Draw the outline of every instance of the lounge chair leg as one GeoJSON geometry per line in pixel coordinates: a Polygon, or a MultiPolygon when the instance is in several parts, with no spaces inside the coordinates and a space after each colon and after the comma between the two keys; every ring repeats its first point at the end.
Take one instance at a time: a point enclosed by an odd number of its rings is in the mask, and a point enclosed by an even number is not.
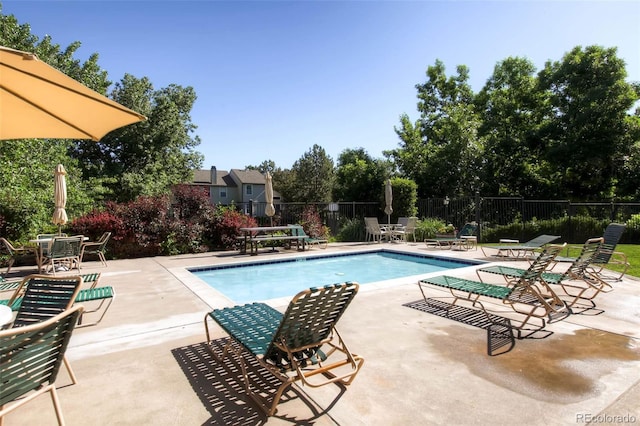
{"type": "Polygon", "coordinates": [[[50,389],[49,390],[54,407],[58,423],[60,426],[64,426],[65,422],[63,416],[62,411],[58,397],[55,385],[51,385],[50,389]]]}
{"type": "Polygon", "coordinates": [[[73,384],[77,384],[77,380],[75,375],[70,365],[66,356],[66,354],[63,358],[63,361],[70,377],[73,384]]]}

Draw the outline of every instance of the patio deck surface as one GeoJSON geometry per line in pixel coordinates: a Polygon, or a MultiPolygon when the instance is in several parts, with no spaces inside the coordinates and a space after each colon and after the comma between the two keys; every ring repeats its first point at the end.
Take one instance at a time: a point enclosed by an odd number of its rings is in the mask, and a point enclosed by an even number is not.
{"type": "MultiPolygon", "coordinates": [[[[105,268],[98,261],[84,262],[82,273],[102,272],[101,284],[114,286],[117,296],[100,325],[76,329],[67,354],[79,382],[73,386],[63,368],[57,381],[62,409],[67,425],[199,425],[208,424],[273,425],[296,424],[338,425],[534,425],[605,424],[640,424],[640,280],[631,277],[614,284],[614,290],[595,299],[601,315],[578,314],[545,327],[553,333],[545,338],[517,340],[514,350],[498,356],[488,356],[485,330],[402,305],[422,299],[416,280],[399,279],[381,284],[364,285],[337,326],[351,350],[365,358],[363,369],[346,391],[331,385],[316,389],[295,387],[285,395],[276,415],[267,419],[245,395],[241,383],[214,362],[205,348],[203,317],[213,308],[232,304],[192,275],[184,268],[232,262],[249,262],[268,258],[360,250],[380,247],[443,256],[483,259],[482,250],[458,251],[430,249],[423,244],[382,244],[330,244],[326,251],[316,248],[304,253],[284,249],[279,253],[261,252],[257,257],[228,252],[110,261],[105,268]]],[[[6,416],[5,425],[53,425],[57,423],[50,398],[42,396],[6,416]]],[[[448,273],[475,279],[474,266],[448,273]]],[[[30,273],[32,268],[22,267],[13,269],[11,275],[30,273]]],[[[288,298],[272,302],[276,308],[285,309],[288,298]]],[[[300,290],[320,283],[300,281],[300,290]]],[[[433,288],[433,296],[446,296],[445,290],[433,288]]],[[[216,339],[226,337],[218,329],[216,339]]],[[[526,263],[510,262],[526,268],[526,263]]]]}

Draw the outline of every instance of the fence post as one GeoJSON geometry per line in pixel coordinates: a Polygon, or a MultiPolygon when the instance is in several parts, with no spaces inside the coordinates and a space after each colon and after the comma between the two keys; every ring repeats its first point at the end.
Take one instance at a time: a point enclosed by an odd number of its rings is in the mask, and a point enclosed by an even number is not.
{"type": "Polygon", "coordinates": [[[611,207],[610,220],[611,222],[615,222],[615,205],[612,199],[611,203],[611,207]]]}
{"type": "Polygon", "coordinates": [[[481,234],[482,230],[481,223],[481,204],[480,206],[481,200],[479,192],[480,191],[476,191],[475,194],[475,221],[477,225],[476,232],[477,241],[480,242],[481,240],[481,234]]]}

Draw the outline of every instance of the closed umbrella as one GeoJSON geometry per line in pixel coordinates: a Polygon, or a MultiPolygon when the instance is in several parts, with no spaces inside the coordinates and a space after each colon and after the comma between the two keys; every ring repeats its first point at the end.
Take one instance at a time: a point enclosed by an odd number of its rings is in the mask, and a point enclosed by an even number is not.
{"type": "Polygon", "coordinates": [[[388,223],[390,226],[390,216],[393,211],[392,204],[393,197],[392,192],[392,187],[390,179],[387,179],[385,186],[385,210],[384,210],[388,217],[388,223]]]}
{"type": "Polygon", "coordinates": [[[90,139],[97,141],[112,130],[147,119],[145,117],[94,91],[38,59],[34,54],[11,49],[0,46],[0,140],[35,138],[68,139],[90,139]]]}
{"type": "Polygon", "coordinates": [[[266,177],[265,193],[266,203],[265,214],[272,219],[275,214],[275,208],[273,202],[273,193],[272,178],[269,172],[267,170],[266,177]]]}
{"type": "Polygon", "coordinates": [[[55,207],[52,220],[53,223],[59,226],[59,235],[61,232],[61,226],[66,224],[68,220],[67,214],[65,209],[67,196],[66,181],[66,172],[62,164],[58,164],[54,174],[54,180],[55,184],[54,189],[54,199],[55,207]]]}

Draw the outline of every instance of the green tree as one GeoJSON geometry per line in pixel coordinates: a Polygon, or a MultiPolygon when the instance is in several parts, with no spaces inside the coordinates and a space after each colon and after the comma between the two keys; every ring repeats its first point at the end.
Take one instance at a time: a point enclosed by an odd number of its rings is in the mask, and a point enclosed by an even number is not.
{"type": "Polygon", "coordinates": [[[389,176],[392,165],[388,161],[373,158],[368,154],[364,148],[345,149],[339,156],[336,169],[333,196],[333,201],[358,201],[363,202],[377,200],[380,196],[380,192],[379,188],[384,185],[385,176],[389,176]]]}
{"type": "Polygon", "coordinates": [[[484,161],[481,190],[482,194],[498,196],[521,196],[535,198],[550,197],[556,189],[549,177],[549,168],[538,133],[543,117],[546,95],[538,87],[535,67],[529,59],[516,57],[506,59],[496,64],[493,73],[476,97],[475,101],[482,123],[479,131],[484,139],[484,161]]]}
{"type": "Polygon", "coordinates": [[[260,165],[256,166],[248,165],[250,166],[245,166],[246,171],[247,170],[257,170],[264,174],[268,171],[272,176],[276,170],[277,170],[275,162],[272,160],[265,160],[267,161],[263,161],[260,165]]]}
{"type": "Polygon", "coordinates": [[[291,202],[298,201],[297,186],[297,173],[293,170],[276,168],[273,172],[272,176],[273,180],[272,181],[274,190],[279,192],[282,198],[286,202],[291,202]]]}
{"type": "Polygon", "coordinates": [[[391,181],[393,192],[393,198],[392,202],[393,212],[393,217],[409,217],[416,216],[418,212],[417,209],[417,187],[416,183],[409,179],[397,177],[393,177],[391,181]]]}
{"type": "Polygon", "coordinates": [[[468,83],[469,73],[467,67],[462,65],[457,67],[457,76],[446,77],[444,64],[438,59],[435,64],[427,69],[427,82],[416,85],[420,117],[414,124],[406,114],[401,116],[400,128],[395,129],[400,139],[400,148],[385,152],[385,155],[395,160],[402,174],[417,183],[420,197],[452,195],[466,195],[475,193],[479,185],[480,162],[482,158],[483,144],[478,132],[481,123],[472,102],[474,95],[468,83]]]}
{"type": "MultiPolygon", "coordinates": [[[[99,182],[85,181],[82,177],[79,163],[67,155],[76,142],[71,140],[40,140],[29,139],[2,141],[0,145],[0,174],[3,178],[3,184],[0,188],[0,215],[5,217],[7,224],[4,231],[9,238],[26,240],[29,236],[42,232],[58,230],[50,221],[53,210],[53,172],[57,164],[63,164],[67,172],[67,189],[68,193],[67,212],[71,219],[84,213],[93,207],[93,202],[104,189],[99,182]]],[[[107,74],[97,64],[98,56],[94,53],[84,64],[72,57],[80,46],[80,42],[74,42],[65,49],[53,43],[51,37],[46,36],[41,40],[31,33],[31,27],[27,24],[20,24],[13,15],[4,15],[0,13],[0,45],[11,48],[35,53],[40,59],[93,89],[104,94],[110,83],[107,79],[107,74]]]]}
{"type": "Polygon", "coordinates": [[[201,167],[203,156],[194,149],[200,142],[199,137],[190,137],[196,127],[191,121],[190,112],[197,96],[192,88],[173,85],[156,91],[147,77],[139,79],[127,73],[122,80],[116,84],[111,97],[118,102],[147,116],[148,120],[144,122],[114,130],[97,143],[89,141],[80,141],[72,155],[81,161],[85,178],[101,178],[106,186],[111,189],[111,199],[122,202],[132,200],[141,195],[151,196],[169,193],[173,184],[191,182],[193,170],[201,167]]]}
{"type": "Polygon", "coordinates": [[[624,61],[617,56],[617,49],[598,46],[581,47],[577,46],[557,62],[548,61],[539,75],[541,88],[550,92],[550,100],[547,111],[549,119],[545,122],[542,136],[546,142],[546,157],[559,177],[556,184],[565,191],[565,196],[573,199],[588,200],[608,198],[613,196],[621,165],[636,141],[628,119],[628,112],[639,98],[634,86],[624,80],[627,76],[624,61]]]}
{"type": "Polygon", "coordinates": [[[295,199],[291,197],[290,201],[307,202],[327,202],[331,201],[332,190],[334,177],[334,167],[333,160],[328,156],[323,148],[315,143],[312,148],[308,151],[298,160],[292,165],[293,188],[295,191],[295,199]]]}

